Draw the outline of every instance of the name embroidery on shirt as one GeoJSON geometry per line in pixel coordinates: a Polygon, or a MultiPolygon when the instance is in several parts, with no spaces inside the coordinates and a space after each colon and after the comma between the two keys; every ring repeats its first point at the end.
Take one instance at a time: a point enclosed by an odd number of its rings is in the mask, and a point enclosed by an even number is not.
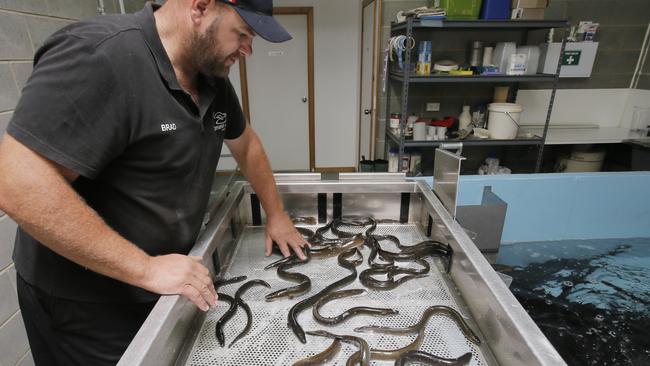
{"type": "Polygon", "coordinates": [[[167,123],[165,124],[161,124],[161,128],[162,132],[173,131],[174,131],[178,128],[177,127],[175,123],[167,123]]]}
{"type": "Polygon", "coordinates": [[[221,112],[214,112],[212,116],[213,117],[214,125],[214,131],[220,131],[225,130],[227,123],[227,113],[221,112]]]}

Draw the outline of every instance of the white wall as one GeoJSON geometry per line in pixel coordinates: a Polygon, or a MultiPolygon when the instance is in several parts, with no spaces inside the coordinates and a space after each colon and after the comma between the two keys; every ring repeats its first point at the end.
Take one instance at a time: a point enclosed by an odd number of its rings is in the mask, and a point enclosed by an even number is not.
{"type": "MultiPolygon", "coordinates": [[[[577,125],[592,124],[604,128],[630,128],[633,110],[633,106],[650,107],[650,91],[646,90],[632,89],[562,89],[557,91],[550,125],[577,125]]],[[[521,125],[538,125],[544,123],[551,92],[550,90],[519,90],[517,102],[524,107],[521,117],[521,125]]]]}
{"type": "MultiPolygon", "coordinates": [[[[556,93],[551,121],[551,125],[582,124],[594,124],[603,127],[619,127],[631,89],[625,89],[559,89],[556,93]]],[[[522,125],[537,124],[544,124],[546,117],[551,90],[519,90],[517,102],[524,107],[520,121],[522,125]]]]}
{"type": "MultiPolygon", "coordinates": [[[[314,71],[315,115],[315,168],[340,167],[356,167],[357,163],[360,86],[361,32],[361,0],[274,0],[274,7],[313,7],[314,19],[314,71]]],[[[233,169],[235,165],[232,158],[222,156],[217,170],[233,169]]],[[[239,70],[233,66],[230,75],[230,79],[239,94],[239,70]]],[[[248,89],[255,88],[255,80],[248,78],[248,89]]],[[[227,154],[225,147],[222,154],[227,154]]]]}
{"type": "MultiPolygon", "coordinates": [[[[650,108],[650,90],[626,89],[569,89],[557,90],[549,131],[546,142],[548,144],[618,143],[636,135],[630,133],[634,106],[650,108]]],[[[524,110],[521,116],[520,123],[527,131],[539,134],[543,131],[539,128],[545,121],[549,99],[551,94],[551,90],[520,90],[518,94],[517,102],[523,106],[524,110]]]]}
{"type": "Polygon", "coordinates": [[[314,40],[315,100],[315,163],[317,168],[334,167],[355,167],[357,163],[360,85],[361,31],[361,0],[274,0],[275,7],[301,6],[312,6],[314,10],[314,40]]]}
{"type": "MultiPolygon", "coordinates": [[[[317,168],[336,167],[355,167],[357,163],[360,85],[361,31],[361,0],[274,0],[274,7],[293,7],[310,6],[314,8],[314,47],[315,131],[315,163],[317,168]]],[[[255,80],[249,80],[249,88],[253,88],[255,80]]]]}

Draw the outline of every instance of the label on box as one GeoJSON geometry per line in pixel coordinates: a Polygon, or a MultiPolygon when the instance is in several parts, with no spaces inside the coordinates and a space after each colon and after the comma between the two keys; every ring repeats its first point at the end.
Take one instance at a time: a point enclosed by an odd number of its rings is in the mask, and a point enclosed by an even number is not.
{"type": "Polygon", "coordinates": [[[544,8],[548,7],[548,1],[546,0],[512,0],[511,7],[514,8],[544,8]]]}
{"type": "Polygon", "coordinates": [[[582,51],[580,50],[572,50],[568,51],[564,51],[562,58],[562,66],[574,66],[579,65],[582,51]]]}
{"type": "Polygon", "coordinates": [[[520,19],[539,20],[543,20],[545,13],[545,9],[541,8],[542,9],[536,8],[514,8],[511,15],[511,19],[520,19]]]}

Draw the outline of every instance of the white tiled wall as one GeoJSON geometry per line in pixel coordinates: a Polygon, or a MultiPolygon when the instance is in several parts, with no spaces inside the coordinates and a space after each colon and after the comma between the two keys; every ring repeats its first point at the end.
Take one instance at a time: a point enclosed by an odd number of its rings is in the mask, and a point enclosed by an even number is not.
{"type": "MultiPolygon", "coordinates": [[[[96,16],[98,2],[94,0],[0,0],[0,137],[4,135],[6,128],[24,85],[31,72],[33,55],[36,50],[51,33],[78,19],[96,16]]],[[[16,277],[12,256],[16,225],[10,218],[0,211],[0,366],[28,366],[34,364],[29,348],[21,314],[19,310],[16,292],[16,277]]],[[[130,12],[142,8],[143,0],[125,0],[126,10],[130,12]]],[[[116,13],[119,9],[117,0],[104,0],[106,13],[116,13]]]]}

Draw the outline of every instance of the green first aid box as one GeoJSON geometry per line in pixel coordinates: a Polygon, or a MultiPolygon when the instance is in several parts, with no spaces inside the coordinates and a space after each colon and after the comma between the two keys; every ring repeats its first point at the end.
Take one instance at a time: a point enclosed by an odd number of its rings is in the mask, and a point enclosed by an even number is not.
{"type": "MultiPolygon", "coordinates": [[[[445,9],[446,13],[447,19],[454,20],[469,20],[478,19],[481,10],[482,0],[440,0],[439,5],[441,8],[445,9]]],[[[433,1],[433,6],[435,6],[436,0],[433,1]]]]}
{"type": "MultiPolygon", "coordinates": [[[[598,46],[598,42],[570,42],[566,44],[565,50],[561,57],[561,65],[560,77],[564,77],[583,78],[590,77],[597,53],[598,46]]],[[[538,72],[545,74],[555,74],[559,57],[560,57],[561,43],[542,44],[540,47],[540,59],[538,72]]]]}

